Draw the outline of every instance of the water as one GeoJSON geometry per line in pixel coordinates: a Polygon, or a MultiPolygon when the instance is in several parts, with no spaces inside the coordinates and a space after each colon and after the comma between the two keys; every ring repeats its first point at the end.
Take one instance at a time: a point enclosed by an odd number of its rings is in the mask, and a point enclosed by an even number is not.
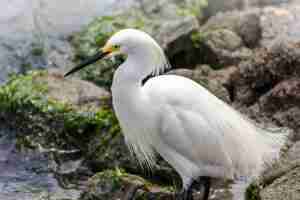
{"type": "Polygon", "coordinates": [[[14,132],[11,130],[1,127],[0,130],[0,199],[11,200],[33,200],[54,199],[58,200],[63,199],[78,199],[80,192],[75,190],[68,190],[61,188],[51,171],[51,164],[46,154],[42,154],[38,152],[21,152],[16,149],[16,140],[14,132]]]}
{"type": "Polygon", "coordinates": [[[64,56],[69,54],[70,48],[65,40],[67,36],[74,32],[79,30],[84,25],[90,22],[93,17],[108,14],[117,10],[126,8],[131,5],[131,0],[121,1],[123,0],[0,0],[0,7],[1,8],[0,17],[0,84],[6,80],[9,73],[14,72],[18,73],[33,68],[47,67],[49,65],[53,65],[51,58],[51,51],[55,50],[61,54],[61,60],[65,58],[64,56]]]}

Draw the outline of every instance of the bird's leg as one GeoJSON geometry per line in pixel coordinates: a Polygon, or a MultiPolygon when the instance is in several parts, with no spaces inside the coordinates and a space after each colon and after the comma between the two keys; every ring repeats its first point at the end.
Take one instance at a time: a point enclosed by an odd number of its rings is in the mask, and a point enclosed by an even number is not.
{"type": "Polygon", "coordinates": [[[201,189],[201,193],[204,194],[200,196],[202,196],[202,200],[208,200],[211,186],[211,178],[209,177],[200,177],[199,183],[203,186],[202,189],[203,187],[203,192],[201,189]]]}
{"type": "Polygon", "coordinates": [[[193,182],[191,182],[188,186],[188,187],[181,188],[183,189],[178,193],[176,195],[175,199],[178,200],[193,200],[192,192],[193,182]]]}

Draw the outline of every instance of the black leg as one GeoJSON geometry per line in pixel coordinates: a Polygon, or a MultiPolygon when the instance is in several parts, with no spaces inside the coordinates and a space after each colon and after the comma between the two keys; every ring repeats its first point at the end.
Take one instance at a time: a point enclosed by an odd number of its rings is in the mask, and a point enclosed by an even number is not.
{"type": "Polygon", "coordinates": [[[211,186],[211,178],[209,177],[199,177],[199,179],[198,181],[194,181],[189,185],[187,189],[182,189],[180,193],[176,194],[176,200],[193,200],[193,190],[194,186],[196,189],[198,185],[200,187],[198,187],[201,193],[202,199],[203,200],[208,200],[211,186]]]}
{"type": "Polygon", "coordinates": [[[204,190],[203,191],[203,196],[202,194],[203,200],[208,200],[210,191],[211,183],[211,178],[209,177],[201,177],[200,180],[201,185],[202,185],[204,190]]]}
{"type": "Polygon", "coordinates": [[[178,193],[176,195],[175,199],[178,200],[193,200],[192,192],[192,188],[193,184],[192,182],[187,188],[188,189],[184,189],[184,188],[178,193]]]}

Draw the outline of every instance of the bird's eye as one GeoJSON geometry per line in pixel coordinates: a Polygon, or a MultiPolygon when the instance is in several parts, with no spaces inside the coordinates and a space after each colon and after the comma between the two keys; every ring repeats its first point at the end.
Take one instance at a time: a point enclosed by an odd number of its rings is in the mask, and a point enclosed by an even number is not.
{"type": "Polygon", "coordinates": [[[120,49],[120,45],[113,45],[113,48],[116,49],[120,49]]]}

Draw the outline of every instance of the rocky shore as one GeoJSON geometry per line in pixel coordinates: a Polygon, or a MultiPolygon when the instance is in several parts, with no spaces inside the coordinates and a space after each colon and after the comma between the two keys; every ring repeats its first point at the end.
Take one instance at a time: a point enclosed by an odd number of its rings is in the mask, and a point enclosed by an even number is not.
{"type": "MultiPolygon", "coordinates": [[[[296,27],[300,27],[300,4],[292,2],[280,5],[220,12],[209,17],[205,16],[205,4],[198,4],[199,12],[180,4],[161,0],[167,4],[148,5],[107,16],[97,18],[84,29],[70,37],[73,58],[72,62],[77,63],[94,53],[114,31],[129,27],[139,28],[151,34],[163,47],[173,67],[170,73],[188,77],[203,85],[220,98],[230,104],[250,118],[266,127],[277,127],[291,131],[290,141],[282,152],[282,156],[280,160],[268,168],[264,174],[249,186],[245,195],[247,200],[298,200],[300,195],[300,64],[300,31],[296,27]],[[202,5],[204,12],[199,11],[202,5]]],[[[11,77],[7,84],[0,87],[0,129],[13,129],[17,151],[46,155],[48,173],[53,175],[65,192],[58,195],[49,191],[48,197],[39,195],[33,200],[107,200],[128,199],[134,192],[136,199],[172,200],[176,188],[180,188],[180,180],[177,174],[166,162],[159,158],[156,167],[151,171],[143,169],[127,149],[119,126],[111,105],[110,85],[113,73],[112,65],[118,65],[123,58],[119,58],[114,61],[107,61],[95,64],[72,78],[64,79],[62,75],[65,70],[51,70],[33,71],[11,77]],[[66,195],[67,191],[77,195],[66,195]]],[[[231,193],[232,183],[215,179],[211,199],[220,200],[231,200],[235,194],[231,193]]]]}

